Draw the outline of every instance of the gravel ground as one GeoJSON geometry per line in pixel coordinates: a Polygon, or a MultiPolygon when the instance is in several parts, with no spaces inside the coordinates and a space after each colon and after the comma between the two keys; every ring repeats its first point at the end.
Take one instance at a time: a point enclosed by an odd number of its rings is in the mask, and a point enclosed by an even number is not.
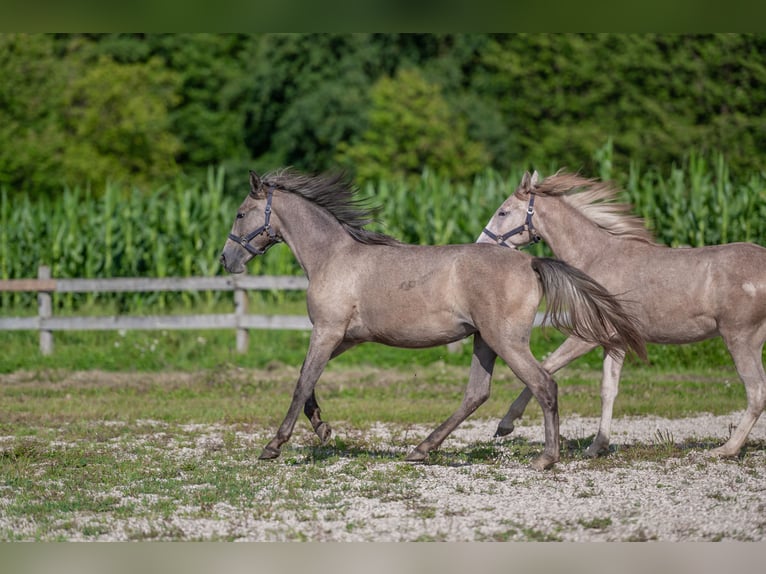
{"type": "MultiPolygon", "coordinates": [[[[273,500],[275,511],[261,516],[252,506],[218,503],[201,518],[198,508],[181,508],[171,516],[152,518],[116,516],[96,539],[106,541],[135,539],[136,533],[172,532],[174,540],[305,541],[551,541],[766,541],[766,450],[762,447],[766,434],[766,423],[761,419],[749,437],[759,443],[734,461],[710,458],[705,448],[684,450],[682,456],[660,457],[658,462],[631,462],[622,456],[619,446],[637,442],[661,449],[666,440],[687,445],[696,439],[725,441],[740,412],[722,416],[705,415],[675,420],[652,417],[615,419],[612,442],[617,451],[596,463],[570,456],[547,472],[532,471],[513,450],[521,443],[498,439],[494,462],[412,465],[399,459],[431,429],[424,426],[400,427],[379,424],[364,433],[365,449],[387,452],[387,456],[362,461],[353,455],[315,464],[303,448],[296,457],[270,462],[252,461],[237,471],[246,482],[251,465],[274,464],[273,484],[253,486],[253,496],[261,502],[273,500]],[[303,492],[294,487],[316,473],[320,482],[303,492]],[[284,505],[290,495],[301,504],[284,505]],[[293,485],[288,496],[283,488],[286,483],[293,485]]],[[[194,425],[196,448],[168,446],[167,456],[182,460],[201,459],[232,430],[224,425],[194,425]]],[[[495,430],[495,420],[468,420],[444,444],[445,452],[486,443],[495,430]]],[[[597,419],[568,416],[561,424],[561,435],[570,440],[591,436],[597,425],[597,419]]],[[[241,448],[256,455],[271,429],[266,428],[256,434],[236,431],[241,448]]],[[[521,422],[513,436],[542,442],[542,424],[521,422]]],[[[292,440],[298,445],[312,444],[315,438],[304,429],[297,430],[292,440]]],[[[0,527],[24,530],[24,524],[7,524],[0,505],[0,527]]],[[[86,515],[71,518],[82,526],[94,518],[86,515]]],[[[350,434],[339,424],[335,435],[341,438],[350,434]]],[[[116,442],[114,449],[126,448],[116,442]]]]}
{"type": "MultiPolygon", "coordinates": [[[[431,539],[453,541],[518,540],[607,541],[704,541],[719,540],[762,541],[766,539],[766,452],[759,450],[735,460],[712,459],[704,450],[690,450],[684,457],[655,462],[593,464],[586,460],[558,463],[553,471],[537,472],[502,450],[496,466],[489,473],[485,464],[460,466],[422,465],[424,476],[414,483],[413,499],[429,512],[413,513],[406,503],[358,497],[340,524],[317,521],[314,538],[344,541],[395,541],[431,539]],[[349,531],[341,527],[349,523],[361,525],[349,531]]],[[[613,424],[613,445],[657,442],[658,432],[676,442],[715,437],[724,441],[740,413],[723,416],[706,415],[674,420],[652,417],[616,419],[613,424]]],[[[486,440],[494,432],[496,421],[467,421],[443,446],[451,448],[486,440]]],[[[570,438],[586,437],[597,427],[597,419],[572,416],[561,423],[561,435],[570,438]]],[[[541,442],[542,426],[537,424],[517,427],[513,435],[541,442]]],[[[396,431],[379,424],[373,431],[381,448],[389,448],[396,431]]],[[[269,527],[250,522],[246,538],[254,540],[268,538],[269,527]]],[[[766,424],[761,420],[750,435],[751,440],[766,439],[766,424]]],[[[430,428],[410,428],[411,433],[425,436],[430,428]]]]}
{"type": "MultiPolygon", "coordinates": [[[[420,495],[445,509],[427,525],[430,530],[444,532],[449,540],[497,539],[502,532],[498,525],[508,523],[508,539],[552,539],[568,541],[626,541],[649,540],[672,541],[731,540],[749,541],[766,539],[766,452],[759,450],[734,461],[713,459],[703,450],[693,450],[681,458],[669,458],[664,461],[594,465],[584,459],[557,464],[554,471],[536,472],[513,460],[500,465],[507,480],[479,487],[483,476],[479,468],[456,469],[439,466],[426,467],[427,478],[420,487],[420,495]]],[[[725,416],[707,415],[675,420],[652,417],[615,419],[613,427],[612,445],[658,442],[658,433],[677,442],[714,437],[727,438],[729,425],[738,421],[740,412],[725,416]]],[[[598,420],[573,416],[561,423],[561,435],[570,439],[587,436],[595,430],[598,420]]],[[[484,421],[457,431],[455,439],[469,443],[483,439],[494,430],[495,421],[484,421]]],[[[542,441],[542,428],[534,425],[518,427],[514,434],[531,440],[542,441]]],[[[752,440],[766,437],[766,424],[761,420],[750,435],[752,440]]],[[[398,531],[381,526],[380,532],[395,539],[398,531]]]]}

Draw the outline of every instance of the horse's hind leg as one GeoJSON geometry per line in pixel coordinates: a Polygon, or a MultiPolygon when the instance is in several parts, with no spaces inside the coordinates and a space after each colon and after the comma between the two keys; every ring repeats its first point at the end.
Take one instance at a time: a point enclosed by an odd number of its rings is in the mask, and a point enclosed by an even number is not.
{"type": "Polygon", "coordinates": [[[501,356],[516,375],[530,390],[539,403],[543,412],[545,437],[545,444],[543,452],[538,458],[532,461],[531,466],[538,470],[547,469],[560,460],[559,419],[557,397],[557,385],[551,376],[535,359],[528,348],[526,349],[519,349],[510,354],[503,353],[501,356]]]}
{"type": "Polygon", "coordinates": [[[739,453],[753,427],[766,406],[766,375],[762,361],[763,337],[750,336],[752,337],[741,336],[723,337],[732,356],[738,373],[745,386],[747,401],[747,407],[739,423],[729,439],[724,445],[712,450],[712,454],[728,457],[735,456],[739,453]]]}
{"type": "Polygon", "coordinates": [[[625,357],[624,351],[615,351],[614,355],[606,353],[603,364],[603,372],[601,386],[601,417],[598,432],[594,440],[584,453],[588,457],[594,458],[608,450],[610,438],[610,430],[615,400],[617,396],[621,372],[625,357]]]}
{"type": "MultiPolygon", "coordinates": [[[[329,424],[321,419],[321,410],[318,404],[314,390],[312,390],[311,395],[304,405],[304,414],[309,420],[322,445],[326,445],[331,438],[332,430],[329,424]]],[[[356,344],[353,342],[344,341],[334,350],[330,358],[333,359],[356,344]]]]}
{"type": "Polygon", "coordinates": [[[477,332],[474,337],[472,362],[469,377],[469,381],[460,406],[449,418],[438,427],[406,457],[406,461],[417,462],[424,460],[430,451],[437,448],[450,433],[482,404],[486,401],[490,394],[490,384],[495,362],[497,355],[484,341],[477,332]]]}
{"type": "MultiPolygon", "coordinates": [[[[574,337],[570,337],[543,362],[542,367],[551,375],[582,355],[593,349],[596,345],[574,337]]],[[[498,425],[495,436],[500,437],[510,434],[515,429],[515,421],[521,417],[529,402],[533,397],[531,390],[525,386],[521,393],[512,404],[507,412],[498,425]]]]}
{"type": "Polygon", "coordinates": [[[487,342],[507,364],[518,378],[530,389],[531,393],[541,406],[544,420],[545,442],[543,453],[531,463],[532,468],[539,470],[547,469],[560,460],[559,416],[558,407],[557,386],[552,377],[534,357],[529,347],[529,330],[518,327],[514,329],[502,329],[498,331],[489,330],[483,334],[487,342]]]}

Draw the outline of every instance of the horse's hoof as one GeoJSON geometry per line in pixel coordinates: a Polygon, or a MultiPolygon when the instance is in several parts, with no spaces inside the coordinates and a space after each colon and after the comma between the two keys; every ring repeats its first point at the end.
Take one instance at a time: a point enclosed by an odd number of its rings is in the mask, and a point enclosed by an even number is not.
{"type": "Polygon", "coordinates": [[[583,451],[583,456],[586,458],[594,459],[599,457],[599,451],[590,447],[583,451]]]}
{"type": "Polygon", "coordinates": [[[583,452],[584,457],[593,459],[597,458],[602,455],[608,453],[608,445],[599,446],[593,443],[587,448],[583,452]]]}
{"type": "Polygon", "coordinates": [[[709,451],[709,456],[712,458],[733,458],[738,456],[739,451],[732,452],[724,447],[726,446],[722,446],[713,449],[709,451]]]}
{"type": "Polygon", "coordinates": [[[546,470],[552,467],[557,461],[549,457],[545,456],[541,456],[536,459],[534,459],[530,465],[533,470],[542,471],[546,470]]]}
{"type": "Polygon", "coordinates": [[[405,461],[408,462],[423,462],[427,458],[428,454],[424,452],[415,449],[406,456],[405,461]]]}
{"type": "Polygon", "coordinates": [[[507,435],[512,433],[515,427],[512,423],[510,426],[498,426],[496,431],[494,437],[503,437],[507,435]]]}
{"type": "Polygon", "coordinates": [[[266,446],[263,450],[259,457],[260,460],[272,460],[276,458],[280,455],[280,450],[269,446],[266,446]]]}
{"type": "Polygon", "coordinates": [[[319,438],[322,446],[326,446],[330,440],[332,434],[332,430],[329,424],[323,421],[319,425],[315,430],[315,432],[319,438]]]}

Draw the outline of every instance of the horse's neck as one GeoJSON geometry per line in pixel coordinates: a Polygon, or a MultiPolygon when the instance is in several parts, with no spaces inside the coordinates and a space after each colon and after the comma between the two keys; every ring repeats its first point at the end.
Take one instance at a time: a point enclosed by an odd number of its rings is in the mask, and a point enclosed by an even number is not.
{"type": "Polygon", "coordinates": [[[282,239],[288,245],[309,279],[319,267],[332,256],[335,249],[354,241],[330,213],[301,197],[290,193],[283,193],[279,199],[279,203],[275,202],[275,213],[279,213],[282,239]]]}
{"type": "Polygon", "coordinates": [[[538,221],[532,222],[536,227],[557,258],[561,259],[576,267],[586,270],[592,263],[600,258],[605,244],[614,238],[607,232],[601,229],[576,209],[566,204],[561,198],[551,197],[538,202],[537,209],[539,214],[538,221]]]}

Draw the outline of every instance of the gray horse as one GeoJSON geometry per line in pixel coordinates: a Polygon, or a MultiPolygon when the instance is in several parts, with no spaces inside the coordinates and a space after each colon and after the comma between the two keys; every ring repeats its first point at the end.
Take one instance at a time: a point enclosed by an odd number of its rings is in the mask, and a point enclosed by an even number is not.
{"type": "Polygon", "coordinates": [[[541,258],[487,245],[416,246],[403,244],[385,235],[363,229],[370,220],[370,212],[356,197],[354,188],[338,176],[306,176],[289,170],[260,177],[250,172],[250,192],[241,205],[220,259],[227,272],[240,273],[254,256],[263,254],[272,245],[283,240],[290,248],[308,277],[307,306],[313,328],[307,354],[286,416],[273,439],[265,446],[260,459],[275,458],[291,435],[301,407],[324,444],[330,438],[330,427],[322,420],[313,389],[327,362],[357,344],[370,341],[401,347],[414,348],[443,345],[474,334],[473,354],[468,385],[461,406],[406,457],[410,461],[421,461],[488,398],[495,359],[499,355],[539,401],[544,414],[545,444],[542,455],[533,461],[533,467],[544,470],[559,460],[559,425],[556,383],[534,358],[528,344],[538,306],[545,295],[553,326],[613,350],[634,349],[640,356],[646,352],[631,317],[610,294],[584,274],[559,261],[541,258]]]}
{"type": "MultiPolygon", "coordinates": [[[[672,344],[691,343],[718,336],[723,338],[746,390],[747,408],[736,429],[726,443],[711,452],[723,456],[736,456],[766,405],[766,376],[762,360],[762,352],[766,334],[766,249],[753,244],[740,243],[694,248],[671,248],[656,244],[641,218],[630,215],[630,206],[616,202],[617,190],[606,183],[561,172],[540,181],[537,172],[525,174],[517,190],[498,208],[477,241],[519,247],[543,238],[557,256],[595,278],[610,291],[630,301],[624,305],[639,318],[642,336],[649,342],[672,344]]],[[[586,451],[587,456],[595,456],[608,449],[611,419],[625,353],[611,351],[605,356],[601,389],[602,411],[598,434],[586,451]]],[[[545,360],[543,367],[551,374],[598,345],[571,336],[545,360]]],[[[521,416],[531,396],[525,389],[499,424],[497,435],[512,433],[515,420],[521,416]]]]}

